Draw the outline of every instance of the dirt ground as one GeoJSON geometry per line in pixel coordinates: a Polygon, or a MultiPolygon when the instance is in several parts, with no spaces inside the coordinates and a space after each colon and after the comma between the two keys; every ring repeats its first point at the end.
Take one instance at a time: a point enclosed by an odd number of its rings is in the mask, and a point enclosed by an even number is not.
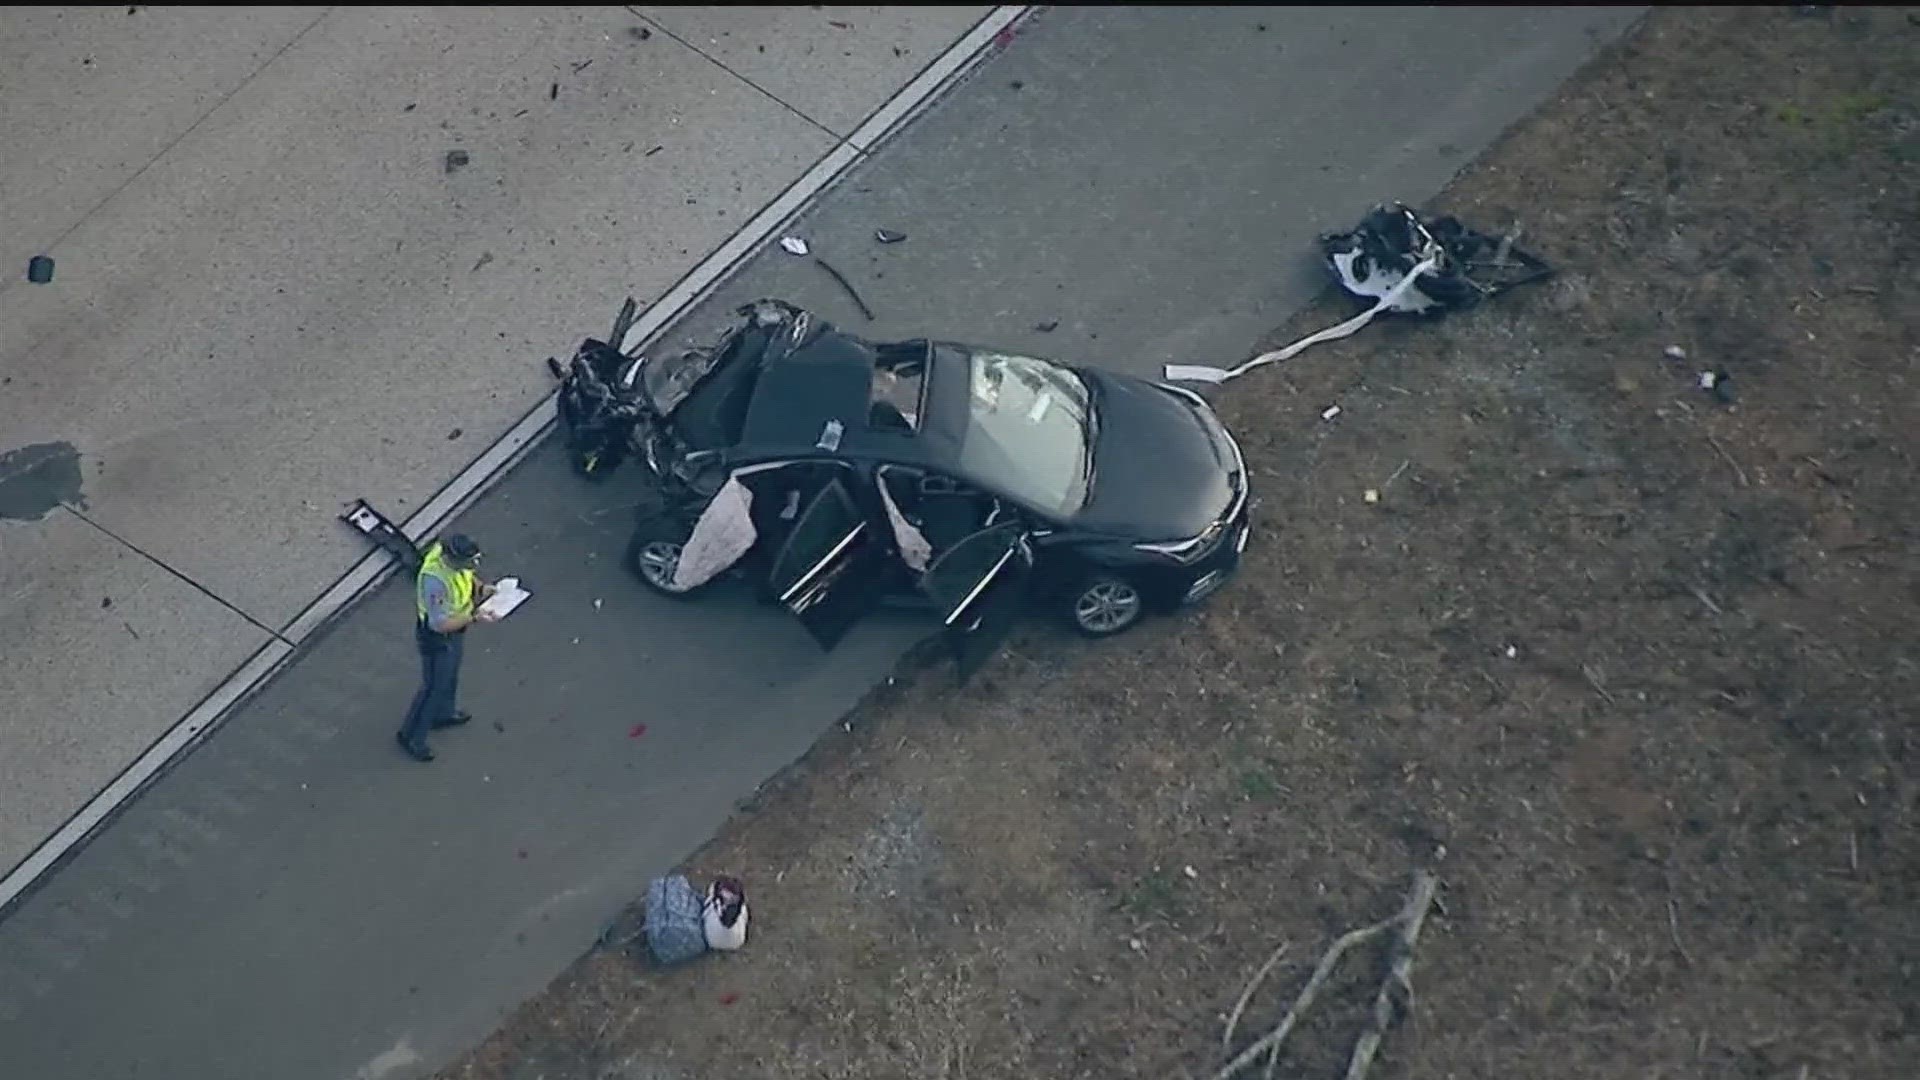
{"type": "MultiPolygon", "coordinates": [[[[1920,326],[1920,17],[1902,9],[1835,9],[1808,17],[1785,9],[1662,9],[1461,177],[1432,208],[1494,232],[1514,225],[1560,275],[1436,324],[1384,323],[1223,387],[1216,396],[1256,472],[1260,516],[1242,578],[1198,613],[1092,647],[1043,626],[1024,632],[964,695],[933,665],[889,688],[745,810],[688,867],[742,876],[755,901],[748,949],[663,974],[607,949],[588,955],[445,1077],[489,1080],[656,1080],[716,1077],[1209,1077],[1224,1061],[1222,1025],[1247,979],[1279,942],[1292,946],[1242,1020],[1236,1048],[1273,1026],[1332,936],[1394,912],[1416,867],[1433,867],[1444,885],[1417,951],[1415,1012],[1389,1034],[1371,1078],[1909,1078],[1920,1060],[1920,636],[1920,516],[1913,493],[1920,326]],[[1730,375],[1726,400],[1697,386],[1715,368],[1730,375]]],[[[1355,954],[1288,1045],[1280,1076],[1338,1077],[1383,969],[1378,951],[1355,954]]],[[[1272,334],[1270,346],[1345,317],[1352,305],[1330,298],[1272,334]]]]}

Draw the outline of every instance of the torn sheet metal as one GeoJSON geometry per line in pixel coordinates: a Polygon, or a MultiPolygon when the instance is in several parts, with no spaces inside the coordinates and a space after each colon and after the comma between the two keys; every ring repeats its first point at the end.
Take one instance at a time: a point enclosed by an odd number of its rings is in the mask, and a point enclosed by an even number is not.
{"type": "Polygon", "coordinates": [[[1549,275],[1552,271],[1543,261],[1513,246],[1518,233],[1500,239],[1481,233],[1446,215],[1427,222],[1409,207],[1399,203],[1376,207],[1355,230],[1321,237],[1322,258],[1343,289],[1358,300],[1379,301],[1421,262],[1438,255],[1438,263],[1389,309],[1397,313],[1436,317],[1549,275]]]}
{"type": "Polygon", "coordinates": [[[751,517],[752,494],[737,477],[729,479],[704,510],[682,550],[675,568],[673,584],[676,589],[687,590],[708,582],[733,565],[751,549],[758,536],[751,517]]]}
{"type": "Polygon", "coordinates": [[[1184,365],[1166,365],[1167,380],[1221,383],[1258,367],[1288,359],[1314,344],[1349,336],[1386,313],[1434,318],[1550,274],[1552,270],[1541,260],[1514,247],[1511,238],[1497,239],[1473,230],[1449,216],[1425,221],[1412,209],[1397,203],[1377,207],[1353,230],[1321,237],[1322,262],[1346,294],[1371,305],[1354,317],[1230,369],[1184,365]]]}

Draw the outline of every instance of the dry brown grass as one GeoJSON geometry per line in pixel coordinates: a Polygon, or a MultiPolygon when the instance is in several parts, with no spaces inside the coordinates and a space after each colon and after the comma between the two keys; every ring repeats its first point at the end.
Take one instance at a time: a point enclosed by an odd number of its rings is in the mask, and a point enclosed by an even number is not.
{"type": "MultiPolygon", "coordinates": [[[[1210,1073],[1225,1012],[1274,942],[1296,943],[1240,1025],[1248,1040],[1272,1023],[1331,934],[1393,912],[1412,865],[1438,860],[1446,902],[1420,946],[1418,1017],[1390,1034],[1374,1077],[1906,1078],[1920,1059],[1920,754],[1914,720],[1920,522],[1913,494],[1920,322],[1920,28],[1905,10],[1839,8],[1830,19],[1795,18],[1789,9],[1669,9],[1572,83],[1447,191],[1439,207],[1492,230],[1519,220],[1561,277],[1437,325],[1384,324],[1223,389],[1220,403],[1257,469],[1263,523],[1241,580],[1198,614],[1092,649],[1035,629],[960,697],[938,671],[880,696],[695,858],[753,883],[752,947],[660,978],[606,953],[588,956],[447,1077],[1175,1077],[1210,1073]],[[1732,372],[1732,408],[1691,384],[1703,366],[1732,372]],[[1407,462],[1376,506],[1361,500],[1407,462]]],[[[1380,972],[1358,962],[1294,1039],[1287,1076],[1336,1076],[1380,972]]],[[[1330,299],[1274,333],[1276,344],[1346,314],[1330,299]]]]}

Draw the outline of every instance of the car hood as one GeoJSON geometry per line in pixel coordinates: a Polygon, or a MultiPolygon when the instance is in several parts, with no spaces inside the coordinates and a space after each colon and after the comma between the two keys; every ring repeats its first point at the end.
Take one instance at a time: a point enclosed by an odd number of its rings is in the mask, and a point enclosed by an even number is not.
{"type": "Polygon", "coordinates": [[[1093,389],[1097,421],[1093,484],[1088,500],[1073,520],[1074,526],[1139,541],[1181,540],[1199,535],[1226,513],[1236,497],[1238,463],[1222,429],[1203,420],[1196,404],[1154,383],[1115,373],[1078,369],[1093,389]]]}

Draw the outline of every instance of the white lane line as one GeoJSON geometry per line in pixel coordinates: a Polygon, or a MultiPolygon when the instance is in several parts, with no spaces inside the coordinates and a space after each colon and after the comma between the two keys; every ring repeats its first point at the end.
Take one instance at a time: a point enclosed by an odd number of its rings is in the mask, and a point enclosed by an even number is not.
{"type": "MultiPolygon", "coordinates": [[[[817,163],[643,313],[630,338],[652,345],[673,322],[717,288],[745,259],[822,194],[850,168],[987,57],[997,38],[1036,9],[1025,4],[994,7],[979,23],[871,115],[855,132],[817,163]]],[[[280,641],[269,641],[0,881],[0,914],[181,754],[210,733],[234,706],[272,677],[295,653],[280,641]]],[[[416,541],[431,535],[468,507],[530,451],[557,420],[557,393],[539,403],[400,527],[416,541]]],[[[392,557],[373,551],[290,622],[281,636],[296,648],[394,570],[392,557]]]]}

